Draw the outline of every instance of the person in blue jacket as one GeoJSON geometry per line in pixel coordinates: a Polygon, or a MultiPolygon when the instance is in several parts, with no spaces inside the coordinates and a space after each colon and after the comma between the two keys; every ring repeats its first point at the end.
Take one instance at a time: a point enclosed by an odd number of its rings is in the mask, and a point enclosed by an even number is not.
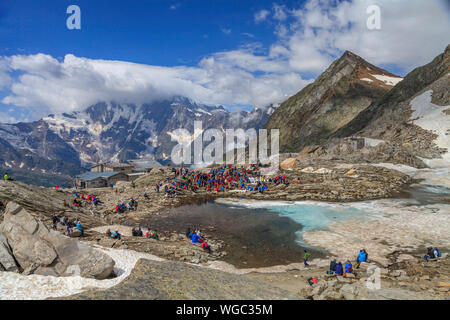
{"type": "Polygon", "coordinates": [[[199,241],[199,237],[195,232],[192,236],[192,243],[198,243],[199,241]]]}
{"type": "Polygon", "coordinates": [[[347,261],[345,265],[345,272],[347,273],[351,273],[353,272],[353,268],[351,262],[349,261],[347,261]]]}
{"type": "Polygon", "coordinates": [[[367,256],[364,250],[360,250],[359,255],[358,253],[357,262],[359,263],[368,261],[367,260],[367,256]]]}
{"type": "Polygon", "coordinates": [[[77,228],[77,229],[81,231],[81,235],[84,236],[84,229],[81,224],[79,220],[76,226],[77,228]]]}

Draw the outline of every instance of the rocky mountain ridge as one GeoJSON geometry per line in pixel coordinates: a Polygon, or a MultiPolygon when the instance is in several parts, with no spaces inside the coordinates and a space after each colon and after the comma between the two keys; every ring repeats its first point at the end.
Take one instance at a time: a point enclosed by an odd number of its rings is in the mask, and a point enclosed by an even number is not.
{"type": "Polygon", "coordinates": [[[319,76],[315,82],[309,85],[280,105],[265,124],[266,129],[280,129],[280,151],[285,152],[297,152],[308,146],[321,144],[341,128],[351,121],[374,101],[386,93],[403,79],[369,63],[360,57],[347,51],[323,73],[319,76]]]}

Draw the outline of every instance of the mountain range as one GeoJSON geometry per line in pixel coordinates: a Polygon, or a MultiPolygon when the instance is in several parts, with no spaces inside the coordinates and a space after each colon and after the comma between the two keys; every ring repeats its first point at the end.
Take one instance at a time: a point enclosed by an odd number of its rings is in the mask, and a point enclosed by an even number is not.
{"type": "Polygon", "coordinates": [[[7,152],[0,155],[0,165],[10,170],[25,168],[29,170],[73,175],[98,162],[122,162],[132,159],[151,157],[165,163],[169,162],[172,148],[178,143],[171,140],[171,133],[181,127],[193,133],[194,121],[202,121],[203,129],[216,128],[223,130],[230,128],[262,128],[276,106],[270,106],[263,109],[255,107],[251,112],[238,109],[227,111],[224,107],[202,105],[181,96],[176,98],[139,105],[133,104],[120,104],[112,102],[100,102],[81,111],[69,113],[53,114],[31,123],[0,124],[0,143],[7,152]]]}
{"type": "Polygon", "coordinates": [[[151,157],[163,163],[169,163],[172,148],[177,142],[171,140],[173,131],[180,128],[193,132],[195,119],[203,122],[203,129],[216,128],[223,130],[230,128],[280,129],[280,152],[308,152],[318,150],[323,154],[335,152],[331,145],[333,141],[354,135],[384,141],[391,147],[419,160],[425,166],[438,158],[445,162],[448,156],[450,127],[450,96],[449,92],[450,50],[450,45],[445,51],[428,64],[414,70],[403,78],[371,64],[348,50],[314,81],[279,106],[273,105],[248,111],[239,110],[229,111],[221,106],[209,106],[181,97],[139,105],[110,102],[100,102],[81,111],[51,115],[34,122],[10,124],[0,124],[0,145],[5,152],[0,153],[0,166],[9,170],[27,169],[37,172],[73,175],[98,162],[116,162],[145,157],[151,157]]]}

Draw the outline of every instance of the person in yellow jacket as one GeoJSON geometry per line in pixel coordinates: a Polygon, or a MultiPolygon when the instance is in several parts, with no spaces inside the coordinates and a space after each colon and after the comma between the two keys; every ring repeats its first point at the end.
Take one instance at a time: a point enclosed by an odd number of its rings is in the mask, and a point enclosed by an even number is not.
{"type": "Polygon", "coordinates": [[[7,173],[5,173],[4,178],[4,179],[6,182],[9,178],[7,173]]]}

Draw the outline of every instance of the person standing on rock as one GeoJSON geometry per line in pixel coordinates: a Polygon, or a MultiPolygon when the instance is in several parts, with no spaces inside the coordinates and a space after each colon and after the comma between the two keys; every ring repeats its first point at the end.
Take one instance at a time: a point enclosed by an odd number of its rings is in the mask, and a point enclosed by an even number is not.
{"type": "Polygon", "coordinates": [[[304,253],[305,253],[304,256],[304,265],[305,267],[310,265],[307,263],[307,262],[310,257],[310,254],[305,248],[304,253]]]}

